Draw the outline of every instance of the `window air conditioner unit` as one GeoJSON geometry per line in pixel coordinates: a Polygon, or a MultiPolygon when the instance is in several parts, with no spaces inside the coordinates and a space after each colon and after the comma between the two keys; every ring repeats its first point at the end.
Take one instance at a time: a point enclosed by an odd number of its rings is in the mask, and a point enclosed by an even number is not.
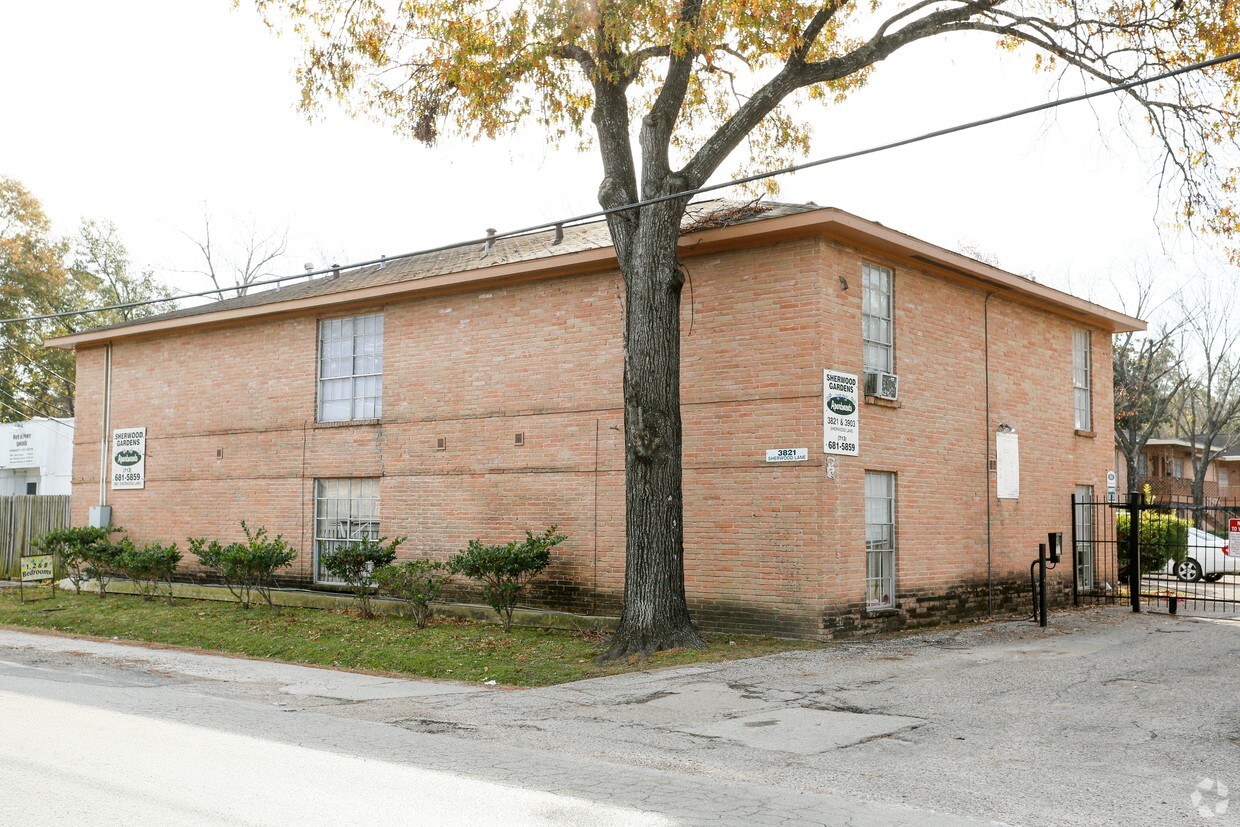
{"type": "Polygon", "coordinates": [[[898,400],[898,376],[892,373],[880,372],[865,373],[865,395],[891,400],[898,400]]]}

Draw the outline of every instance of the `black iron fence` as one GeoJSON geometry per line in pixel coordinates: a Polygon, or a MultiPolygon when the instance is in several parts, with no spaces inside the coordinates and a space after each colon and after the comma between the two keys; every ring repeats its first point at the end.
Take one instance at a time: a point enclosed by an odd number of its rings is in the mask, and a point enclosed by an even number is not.
{"type": "Polygon", "coordinates": [[[1074,605],[1125,603],[1139,611],[1143,606],[1156,605],[1173,612],[1240,612],[1240,548],[1232,549],[1232,528],[1240,541],[1240,501],[1212,501],[1198,506],[1187,500],[1129,494],[1111,502],[1072,497],[1071,563],[1073,567],[1071,600],[1074,605]]]}

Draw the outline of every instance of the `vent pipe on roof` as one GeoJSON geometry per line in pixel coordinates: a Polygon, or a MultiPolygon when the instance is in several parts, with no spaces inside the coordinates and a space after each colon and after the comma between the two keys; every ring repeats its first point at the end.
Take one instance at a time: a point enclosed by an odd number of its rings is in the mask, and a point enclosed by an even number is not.
{"type": "Polygon", "coordinates": [[[381,253],[380,261],[377,269],[384,269],[386,265],[386,255],[381,253]]]}
{"type": "Polygon", "coordinates": [[[482,253],[482,257],[484,258],[488,256],[495,242],[495,237],[497,232],[495,228],[487,228],[486,232],[487,234],[482,253]]]}

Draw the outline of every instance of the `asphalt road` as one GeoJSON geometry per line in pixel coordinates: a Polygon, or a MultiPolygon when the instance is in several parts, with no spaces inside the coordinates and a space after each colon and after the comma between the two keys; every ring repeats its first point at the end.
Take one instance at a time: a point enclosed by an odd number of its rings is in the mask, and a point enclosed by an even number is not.
{"type": "MultiPolygon", "coordinates": [[[[374,825],[645,825],[700,824],[921,826],[975,824],[973,820],[901,806],[805,792],[770,784],[726,781],[628,763],[623,754],[593,757],[557,745],[524,747],[496,738],[461,737],[472,728],[423,715],[453,699],[477,696],[483,703],[525,693],[463,684],[401,680],[287,665],[53,637],[0,630],[0,824],[43,825],[374,825]]],[[[521,727],[515,717],[502,726],[521,727]]]]}
{"type": "Polygon", "coordinates": [[[1240,622],[1223,613],[1205,620],[1115,609],[1052,613],[1048,630],[1020,622],[992,623],[739,661],[617,676],[533,690],[390,678],[0,630],[0,776],[13,781],[0,796],[0,824],[361,824],[545,824],[930,825],[995,823],[1034,825],[1155,825],[1240,824],[1240,804],[1231,807],[1231,789],[1240,790],[1240,622]]]}
{"type": "Polygon", "coordinates": [[[8,824],[243,825],[369,824],[402,823],[499,825],[516,824],[588,824],[647,827],[671,824],[663,816],[607,806],[574,797],[520,789],[411,766],[334,753],[300,745],[14,693],[0,692],[6,725],[0,755],[7,793],[0,805],[0,820],[8,824]]]}

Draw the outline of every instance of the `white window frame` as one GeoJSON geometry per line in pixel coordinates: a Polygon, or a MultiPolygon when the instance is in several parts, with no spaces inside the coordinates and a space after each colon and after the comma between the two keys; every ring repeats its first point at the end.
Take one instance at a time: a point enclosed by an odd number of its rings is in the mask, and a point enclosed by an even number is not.
{"type": "Polygon", "coordinates": [[[318,328],[318,352],[316,422],[335,422],[380,419],[382,410],[383,313],[320,320],[318,328]]]}
{"type": "Polygon", "coordinates": [[[895,472],[867,471],[865,472],[864,491],[866,558],[866,610],[876,610],[896,608],[896,501],[897,481],[895,472]]]}
{"type": "Polygon", "coordinates": [[[1095,545],[1094,528],[1094,488],[1090,485],[1076,485],[1075,489],[1074,530],[1076,541],[1077,593],[1087,593],[1094,589],[1094,559],[1093,550],[1095,545]]]}
{"type": "Polygon", "coordinates": [[[380,538],[379,477],[361,478],[321,478],[314,481],[313,563],[314,583],[342,584],[322,570],[320,559],[323,552],[335,546],[357,544],[363,537],[380,538]]]}
{"type": "Polygon", "coordinates": [[[1090,331],[1077,329],[1073,331],[1073,378],[1075,430],[1088,432],[1092,431],[1091,355],[1092,336],[1090,331]]]}
{"type": "Polygon", "coordinates": [[[894,273],[891,269],[868,263],[862,263],[862,293],[863,359],[864,371],[894,373],[894,273]]]}

